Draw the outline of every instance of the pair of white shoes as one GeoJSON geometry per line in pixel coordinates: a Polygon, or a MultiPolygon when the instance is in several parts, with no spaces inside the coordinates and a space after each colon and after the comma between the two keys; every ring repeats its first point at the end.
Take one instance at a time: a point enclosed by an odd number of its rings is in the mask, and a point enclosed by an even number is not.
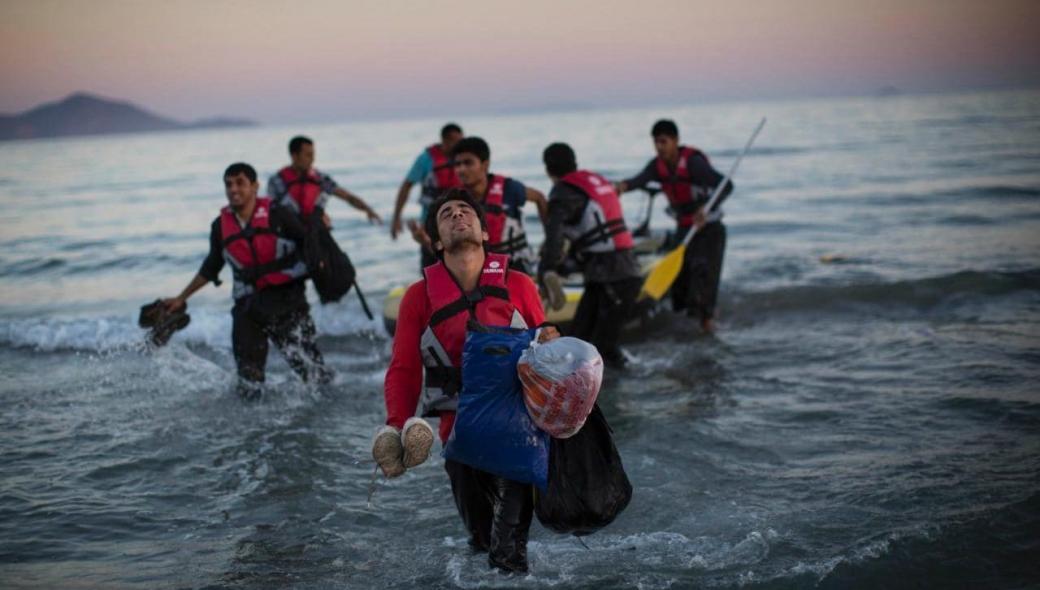
{"type": "Polygon", "coordinates": [[[408,469],[424,463],[429,457],[434,437],[433,429],[426,421],[419,417],[411,417],[405,423],[402,431],[390,426],[383,426],[377,431],[373,440],[372,455],[387,478],[393,478],[402,475],[408,469]]]}

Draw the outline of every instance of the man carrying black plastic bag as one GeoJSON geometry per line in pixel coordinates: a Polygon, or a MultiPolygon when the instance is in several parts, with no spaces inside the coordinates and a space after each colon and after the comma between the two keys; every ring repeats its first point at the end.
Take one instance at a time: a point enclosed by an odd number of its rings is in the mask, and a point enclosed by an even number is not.
{"type": "Polygon", "coordinates": [[[597,404],[579,432],[567,439],[551,439],[549,463],[549,485],[545,494],[536,492],[535,514],[542,525],[555,532],[580,536],[588,535],[610,524],[627,507],[632,495],[632,488],[623,467],[619,453],[613,441],[612,432],[597,404]]]}

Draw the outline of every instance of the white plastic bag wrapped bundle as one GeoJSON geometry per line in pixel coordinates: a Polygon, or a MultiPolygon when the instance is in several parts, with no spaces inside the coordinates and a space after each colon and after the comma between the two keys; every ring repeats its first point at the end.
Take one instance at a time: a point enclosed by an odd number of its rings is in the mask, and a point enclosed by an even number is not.
{"type": "Polygon", "coordinates": [[[561,337],[545,343],[534,342],[522,353],[518,363],[518,373],[523,386],[525,404],[535,424],[554,438],[564,439],[576,434],[584,424],[594,405],[602,382],[603,368],[602,358],[594,346],[582,340],[571,337],[561,337]]]}

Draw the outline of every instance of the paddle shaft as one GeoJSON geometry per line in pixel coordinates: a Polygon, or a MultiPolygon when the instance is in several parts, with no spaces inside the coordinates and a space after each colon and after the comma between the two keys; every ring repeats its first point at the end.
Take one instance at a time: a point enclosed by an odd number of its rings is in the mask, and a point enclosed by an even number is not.
{"type": "Polygon", "coordinates": [[[354,287],[359,299],[364,312],[370,321],[374,319],[374,318],[367,304],[367,302],[359,286],[355,280],[354,287]]]}
{"type": "Polygon", "coordinates": [[[649,225],[653,208],[653,200],[660,190],[655,187],[644,187],[644,190],[647,194],[647,198],[646,213],[642,222],[639,227],[633,230],[633,236],[641,236],[648,233],[649,229],[649,225]]]}
{"type": "MultiPolygon", "coordinates": [[[[706,213],[711,211],[713,207],[720,197],[725,186],[735,173],[742,160],[749,150],[754,141],[766,123],[764,116],[749,138],[742,151],[720,183],[716,186],[711,197],[703,209],[706,213]]],[[[682,242],[680,247],[685,248],[690,242],[698,230],[698,226],[694,225],[688,231],[682,242]]]]}

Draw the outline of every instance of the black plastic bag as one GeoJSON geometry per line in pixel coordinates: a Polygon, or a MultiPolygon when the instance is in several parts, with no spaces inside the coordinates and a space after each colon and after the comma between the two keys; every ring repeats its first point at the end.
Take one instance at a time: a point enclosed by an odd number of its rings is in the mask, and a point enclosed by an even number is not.
{"type": "Polygon", "coordinates": [[[623,467],[620,456],[613,441],[612,432],[597,404],[580,431],[567,439],[550,439],[548,490],[544,493],[536,492],[535,513],[542,525],[555,532],[579,536],[588,535],[610,524],[627,507],[632,495],[632,488],[623,467]]]}
{"type": "Polygon", "coordinates": [[[303,257],[306,267],[322,303],[338,301],[349,292],[355,281],[356,271],[349,258],[340,248],[323,222],[321,209],[316,209],[309,218],[306,238],[304,242],[303,257]]]}

